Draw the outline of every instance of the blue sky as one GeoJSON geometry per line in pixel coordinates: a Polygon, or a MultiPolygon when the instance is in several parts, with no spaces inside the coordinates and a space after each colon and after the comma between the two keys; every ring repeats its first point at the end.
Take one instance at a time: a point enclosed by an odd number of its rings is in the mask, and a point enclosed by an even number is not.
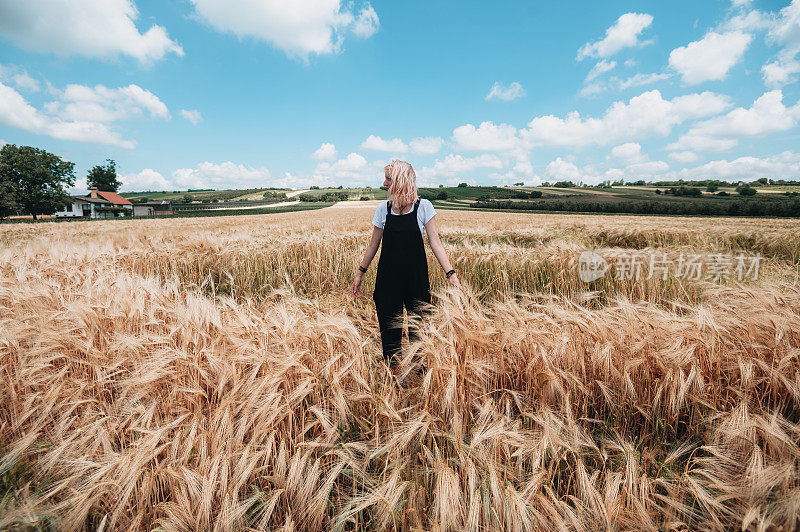
{"type": "Polygon", "coordinates": [[[329,185],[381,185],[383,165],[394,157],[413,163],[420,185],[537,183],[565,179],[594,183],[611,180],[800,178],[800,1],[736,0],[542,3],[526,1],[497,2],[286,0],[77,0],[0,2],[0,142],[39,146],[76,163],[79,191],[89,167],[113,157],[127,190],[329,185]]]}

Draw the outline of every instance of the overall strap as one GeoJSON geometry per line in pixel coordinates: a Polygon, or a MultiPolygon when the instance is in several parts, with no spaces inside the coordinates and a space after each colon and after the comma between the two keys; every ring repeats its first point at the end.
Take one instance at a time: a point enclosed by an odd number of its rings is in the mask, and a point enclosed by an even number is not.
{"type": "Polygon", "coordinates": [[[389,215],[391,211],[392,205],[392,200],[388,200],[387,203],[387,208],[386,217],[384,223],[385,226],[387,220],[389,219],[389,215]]]}

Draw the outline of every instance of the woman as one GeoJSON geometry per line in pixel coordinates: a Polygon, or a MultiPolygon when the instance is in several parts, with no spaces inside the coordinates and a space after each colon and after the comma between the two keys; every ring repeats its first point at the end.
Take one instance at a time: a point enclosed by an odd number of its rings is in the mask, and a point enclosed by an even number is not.
{"type": "MultiPolygon", "coordinates": [[[[389,200],[378,205],[373,218],[373,232],[362,263],[358,268],[352,286],[353,297],[360,296],[362,278],[383,240],[373,297],[377,312],[384,358],[391,365],[395,363],[400,352],[402,329],[397,322],[404,306],[409,313],[421,317],[431,302],[426,254],[422,236],[423,228],[427,232],[430,245],[444,271],[450,285],[460,288],[460,282],[450,263],[439,236],[435,218],[436,213],[430,200],[418,198],[415,173],[410,163],[394,160],[385,167],[385,180],[383,184],[388,190],[389,200]]],[[[411,340],[416,339],[416,329],[410,326],[409,335],[411,340]]]]}

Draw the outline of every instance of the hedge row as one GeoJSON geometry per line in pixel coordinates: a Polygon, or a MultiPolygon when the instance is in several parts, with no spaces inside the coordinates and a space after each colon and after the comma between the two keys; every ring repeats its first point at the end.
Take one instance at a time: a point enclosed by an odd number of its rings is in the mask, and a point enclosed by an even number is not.
{"type": "Polygon", "coordinates": [[[755,216],[800,217],[800,200],[756,199],[752,200],[720,201],[711,200],[678,202],[674,201],[597,202],[589,201],[536,201],[524,202],[502,201],[477,201],[469,205],[474,208],[522,210],[588,212],[647,214],[733,216],[755,216]]]}

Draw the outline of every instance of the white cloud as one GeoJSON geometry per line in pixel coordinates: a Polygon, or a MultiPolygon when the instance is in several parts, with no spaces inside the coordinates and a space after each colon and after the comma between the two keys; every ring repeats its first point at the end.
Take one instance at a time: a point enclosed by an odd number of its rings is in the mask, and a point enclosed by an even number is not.
{"type": "Polygon", "coordinates": [[[147,168],[137,173],[123,172],[119,172],[119,178],[122,183],[121,190],[128,191],[139,191],[172,190],[177,188],[174,184],[169,181],[160,173],[152,169],[147,168]]]}
{"type": "Polygon", "coordinates": [[[559,180],[569,180],[577,183],[581,181],[581,172],[575,164],[559,157],[555,160],[550,162],[546,167],[545,174],[548,178],[559,180]]]}
{"type": "Polygon", "coordinates": [[[320,147],[310,156],[313,158],[322,161],[331,161],[335,159],[337,155],[337,151],[334,144],[330,143],[322,143],[320,147]]]}
{"type": "Polygon", "coordinates": [[[463,125],[454,129],[452,139],[457,145],[459,149],[467,151],[510,151],[521,147],[521,141],[514,126],[506,124],[496,125],[488,121],[480,124],[478,128],[470,124],[463,125]]]}
{"type": "Polygon", "coordinates": [[[0,82],[10,83],[17,87],[20,90],[30,92],[38,92],[40,89],[40,82],[29,75],[25,69],[14,65],[4,65],[0,64],[0,82]]]}
{"type": "Polygon", "coordinates": [[[91,57],[109,58],[124,55],[130,56],[142,62],[151,62],[160,59],[169,52],[183,56],[182,47],[169,38],[166,30],[162,26],[154,25],[144,33],[140,33],[134,22],[138,17],[137,9],[131,0],[72,0],[68,2],[55,0],[29,0],[22,2],[0,2],[0,36],[25,49],[36,52],[48,52],[60,55],[81,55],[91,57]]]}
{"type": "Polygon", "coordinates": [[[201,113],[197,110],[191,110],[181,109],[180,114],[184,119],[188,120],[191,124],[196,125],[202,122],[203,118],[201,113]]]}
{"type": "Polygon", "coordinates": [[[379,18],[369,3],[364,4],[356,17],[351,3],[343,3],[339,0],[241,0],[191,0],[201,18],[217,31],[234,34],[241,38],[249,37],[269,43],[290,56],[307,59],[310,54],[327,54],[339,52],[345,35],[349,31],[364,39],[374,34],[379,25],[379,18]]]}
{"type": "Polygon", "coordinates": [[[587,75],[584,82],[588,82],[607,72],[608,72],[616,67],[616,61],[608,61],[603,59],[597,62],[587,75]]]}
{"type": "Polygon", "coordinates": [[[800,60],[798,56],[800,52],[800,0],[793,0],[789,5],[782,9],[769,28],[768,37],[769,41],[783,46],[775,60],[765,65],[762,70],[765,83],[773,88],[795,82],[798,78],[797,74],[800,73],[800,60]]]}
{"type": "Polygon", "coordinates": [[[614,103],[609,107],[601,118],[582,118],[576,110],[563,118],[551,115],[537,117],[530,121],[527,130],[521,130],[520,135],[529,147],[542,145],[579,147],[592,144],[605,145],[639,139],[652,135],[666,136],[671,132],[672,127],[685,121],[719,113],[731,107],[728,97],[709,92],[685,95],[668,100],[663,99],[658,90],[652,90],[630,99],[628,103],[620,101],[614,103]]]}
{"type": "Polygon", "coordinates": [[[41,112],[30,105],[17,91],[10,87],[0,83],[0,124],[37,134],[45,135],[58,139],[82,142],[115,145],[127,148],[132,148],[136,145],[133,141],[125,140],[115,131],[111,130],[107,125],[100,122],[83,120],[67,120],[41,112]]]}
{"type": "Polygon", "coordinates": [[[629,165],[625,167],[624,172],[626,176],[634,177],[638,178],[649,177],[655,174],[661,174],[668,171],[670,167],[665,161],[647,161],[629,165]]]}
{"type": "Polygon", "coordinates": [[[623,79],[613,76],[606,82],[598,81],[585,86],[581,91],[581,96],[593,96],[606,91],[615,90],[619,91],[634,87],[646,85],[671,78],[671,73],[650,73],[646,74],[638,73],[628,78],[623,79]]]}
{"type": "Polygon", "coordinates": [[[377,14],[374,10],[371,5],[367,4],[360,12],[354,21],[352,30],[355,35],[362,38],[368,38],[374,34],[378,29],[380,25],[379,19],[377,14]]]}
{"type": "Polygon", "coordinates": [[[452,139],[459,150],[500,152],[517,157],[538,146],[564,146],[576,148],[592,145],[610,145],[642,139],[654,135],[665,136],[671,133],[673,127],[686,121],[718,114],[731,108],[730,99],[726,96],[708,92],[690,94],[665,100],[657,89],[632,98],[627,102],[621,101],[613,103],[600,118],[584,118],[575,110],[563,118],[551,115],[535,117],[527,124],[527,128],[518,129],[512,125],[483,122],[478,127],[468,124],[454,128],[452,139]]]}
{"type": "Polygon", "coordinates": [[[519,82],[512,82],[506,88],[499,82],[495,82],[491,88],[490,91],[485,98],[485,100],[498,99],[506,101],[510,101],[521,97],[525,95],[525,90],[519,82]]]}
{"type": "Polygon", "coordinates": [[[100,85],[93,87],[71,84],[64,91],[59,93],[59,100],[47,103],[44,107],[48,113],[65,120],[83,120],[104,123],[143,117],[147,114],[150,118],[169,119],[170,115],[166,105],[154,94],[133,84],[126,87],[110,88],[100,85]]]}
{"type": "Polygon", "coordinates": [[[670,144],[667,148],[671,150],[681,150],[685,149],[705,151],[722,151],[734,147],[740,138],[761,136],[774,132],[787,130],[795,127],[800,119],[800,102],[788,109],[782,102],[783,94],[779,89],[762,94],[749,109],[739,107],[722,116],[715,117],[696,124],[685,134],[680,137],[677,142],[670,144]]]}
{"type": "Polygon", "coordinates": [[[695,84],[707,81],[724,79],[731,68],[739,62],[753,38],[750,34],[737,31],[718,33],[710,31],[701,40],[692,42],[684,47],[679,47],[671,51],[669,58],[669,65],[680,73],[684,82],[690,84],[695,84]]]}
{"type": "Polygon", "coordinates": [[[696,162],[699,158],[697,154],[691,151],[678,151],[669,153],[669,158],[677,162],[686,164],[696,162]]]}
{"type": "Polygon", "coordinates": [[[653,18],[650,14],[626,13],[619,17],[615,24],[608,28],[604,39],[591,43],[586,43],[578,52],[577,59],[581,60],[587,57],[610,57],[624,48],[640,45],[638,38],[641,32],[652,24],[653,18]]]}
{"type": "Polygon", "coordinates": [[[389,140],[384,140],[379,136],[371,135],[361,144],[361,148],[371,150],[398,153],[404,153],[408,151],[408,147],[400,138],[396,138],[389,140]]]}
{"type": "Polygon", "coordinates": [[[771,87],[780,87],[796,81],[798,72],[800,74],[800,61],[797,57],[797,51],[786,49],[779,52],[777,59],[769,63],[765,64],[762,68],[762,73],[765,84],[771,87]]]}
{"type": "Polygon", "coordinates": [[[785,151],[780,154],[761,158],[749,156],[740,157],[733,160],[715,160],[693,168],[685,168],[670,175],[675,178],[697,179],[710,178],[717,178],[727,180],[752,180],[764,177],[780,179],[796,179],[800,172],[800,153],[792,151],[785,151]]]}
{"type": "Polygon", "coordinates": [[[474,183],[475,181],[474,177],[470,175],[463,175],[474,172],[479,169],[486,168],[500,169],[504,166],[502,162],[495,154],[482,154],[475,157],[466,157],[459,154],[449,154],[443,159],[437,159],[432,167],[424,167],[417,173],[423,183],[432,185],[443,180],[447,183],[463,182],[474,183]]]}
{"type": "Polygon", "coordinates": [[[208,162],[202,162],[194,168],[186,168],[175,170],[172,175],[174,183],[180,188],[213,188],[217,189],[232,188],[253,188],[269,186],[271,177],[270,171],[266,167],[255,168],[227,161],[219,164],[208,162]]]}
{"type": "Polygon", "coordinates": [[[412,139],[409,143],[412,152],[422,155],[432,155],[438,153],[441,149],[444,141],[439,137],[418,137],[412,139]]]}
{"type": "Polygon", "coordinates": [[[613,147],[611,151],[611,156],[619,160],[628,164],[633,164],[643,162],[647,160],[647,156],[641,152],[641,144],[634,142],[629,142],[613,147]]]}
{"type": "Polygon", "coordinates": [[[345,157],[334,162],[323,162],[319,163],[313,173],[318,184],[337,185],[352,185],[370,183],[382,183],[384,178],[383,168],[385,161],[374,161],[370,163],[360,154],[353,152],[345,157]]]}
{"type": "Polygon", "coordinates": [[[670,78],[672,74],[666,73],[652,73],[646,74],[638,73],[633,76],[621,81],[619,87],[623,90],[628,88],[650,84],[670,78]]]}

